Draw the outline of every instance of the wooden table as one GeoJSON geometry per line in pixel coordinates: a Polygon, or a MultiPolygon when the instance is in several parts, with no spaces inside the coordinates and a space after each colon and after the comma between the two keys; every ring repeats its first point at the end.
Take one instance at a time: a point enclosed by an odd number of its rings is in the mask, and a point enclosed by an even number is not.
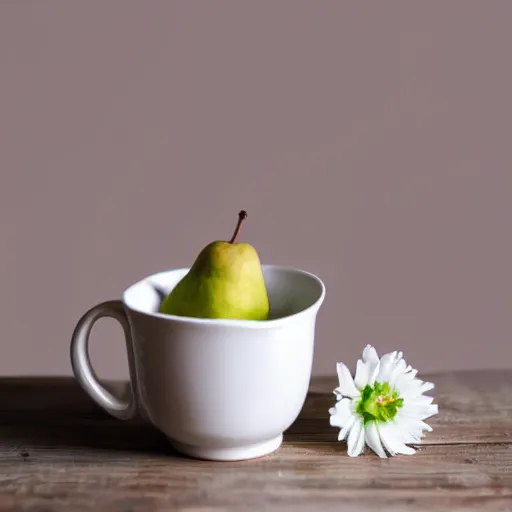
{"type": "Polygon", "coordinates": [[[357,458],[346,457],[346,445],[337,442],[337,430],[329,426],[328,411],[334,400],[335,379],[314,379],[302,414],[286,434],[283,447],[273,454],[256,460],[239,462],[207,462],[182,457],[172,451],[163,436],[140,421],[122,422],[109,417],[90,401],[73,380],[68,378],[0,379],[0,510],[35,512],[66,511],[110,511],[114,512],[179,510],[200,512],[230,510],[327,511],[432,511],[445,510],[512,511],[512,374],[511,370],[470,372],[422,376],[436,383],[435,397],[441,413],[429,421],[434,428],[415,455],[383,460],[369,453],[357,458]]]}

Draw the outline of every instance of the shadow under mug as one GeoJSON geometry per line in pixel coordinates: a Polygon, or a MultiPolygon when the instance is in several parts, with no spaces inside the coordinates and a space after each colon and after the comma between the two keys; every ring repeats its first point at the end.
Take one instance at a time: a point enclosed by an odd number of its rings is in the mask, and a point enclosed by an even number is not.
{"type": "Polygon", "coordinates": [[[325,286],[317,276],[299,269],[270,265],[262,265],[271,307],[270,319],[266,321],[192,318],[157,313],[161,300],[188,272],[188,268],[161,272],[147,277],[125,289],[121,300],[103,302],[86,312],[75,327],[70,347],[73,372],[81,386],[99,406],[117,419],[127,420],[139,412],[167,437],[177,451],[193,457],[212,460],[239,460],[259,457],[275,451],[282,443],[283,433],[297,418],[304,404],[310,381],[312,368],[316,317],[325,296],[325,286]],[[101,317],[113,317],[124,327],[130,375],[130,396],[124,402],[104,388],[95,375],[88,353],[89,336],[94,323],[101,317]]]}

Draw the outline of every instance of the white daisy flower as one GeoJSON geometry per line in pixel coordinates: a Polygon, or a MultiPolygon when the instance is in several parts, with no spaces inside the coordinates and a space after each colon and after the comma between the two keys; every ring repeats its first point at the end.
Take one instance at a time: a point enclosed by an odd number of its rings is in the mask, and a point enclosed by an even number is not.
{"type": "Polygon", "coordinates": [[[433,398],[422,394],[434,388],[434,384],[416,379],[417,371],[406,364],[402,352],[394,352],[383,355],[380,360],[374,347],[367,345],[362,354],[362,359],[358,360],[354,379],[344,363],[337,363],[339,386],[334,390],[337,400],[335,406],[329,409],[331,426],[340,428],[338,440],[347,440],[348,455],[354,457],[362,453],[366,445],[380,457],[386,458],[388,453],[392,456],[399,454],[412,454],[416,451],[407,444],[420,444],[425,431],[433,430],[424,420],[438,413],[438,405],[432,404],[433,398]]]}

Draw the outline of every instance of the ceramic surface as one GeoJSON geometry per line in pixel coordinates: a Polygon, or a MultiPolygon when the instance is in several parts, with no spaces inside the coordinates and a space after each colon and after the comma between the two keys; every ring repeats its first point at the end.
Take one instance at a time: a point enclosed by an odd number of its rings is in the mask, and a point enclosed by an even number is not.
{"type": "Polygon", "coordinates": [[[99,405],[116,418],[125,419],[133,417],[139,410],[154,426],[165,434],[176,449],[193,457],[214,460],[237,460],[258,457],[276,450],[281,445],[283,432],[295,421],[304,403],[310,380],[312,368],[316,317],[325,296],[325,286],[317,276],[297,269],[268,265],[262,265],[271,305],[271,318],[266,321],[201,319],[160,314],[157,310],[162,299],[189,270],[183,269],[166,271],[145,278],[126,289],[120,301],[108,301],[92,308],[78,322],[71,341],[71,358],[74,374],[84,389],[99,405]],[[95,377],[87,352],[89,334],[94,322],[102,316],[110,316],[117,319],[124,328],[129,359],[132,393],[127,401],[119,400],[102,387],[95,377]]]}

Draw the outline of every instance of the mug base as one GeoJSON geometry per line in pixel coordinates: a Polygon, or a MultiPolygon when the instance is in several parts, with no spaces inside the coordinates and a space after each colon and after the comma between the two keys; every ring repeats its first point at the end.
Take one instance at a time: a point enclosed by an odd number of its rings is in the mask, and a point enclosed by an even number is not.
{"type": "Polygon", "coordinates": [[[172,446],[179,452],[185,455],[198,459],[216,461],[235,461],[251,459],[262,457],[276,451],[281,445],[284,438],[282,434],[273,439],[249,445],[230,448],[208,448],[200,447],[184,444],[170,440],[172,446]]]}

